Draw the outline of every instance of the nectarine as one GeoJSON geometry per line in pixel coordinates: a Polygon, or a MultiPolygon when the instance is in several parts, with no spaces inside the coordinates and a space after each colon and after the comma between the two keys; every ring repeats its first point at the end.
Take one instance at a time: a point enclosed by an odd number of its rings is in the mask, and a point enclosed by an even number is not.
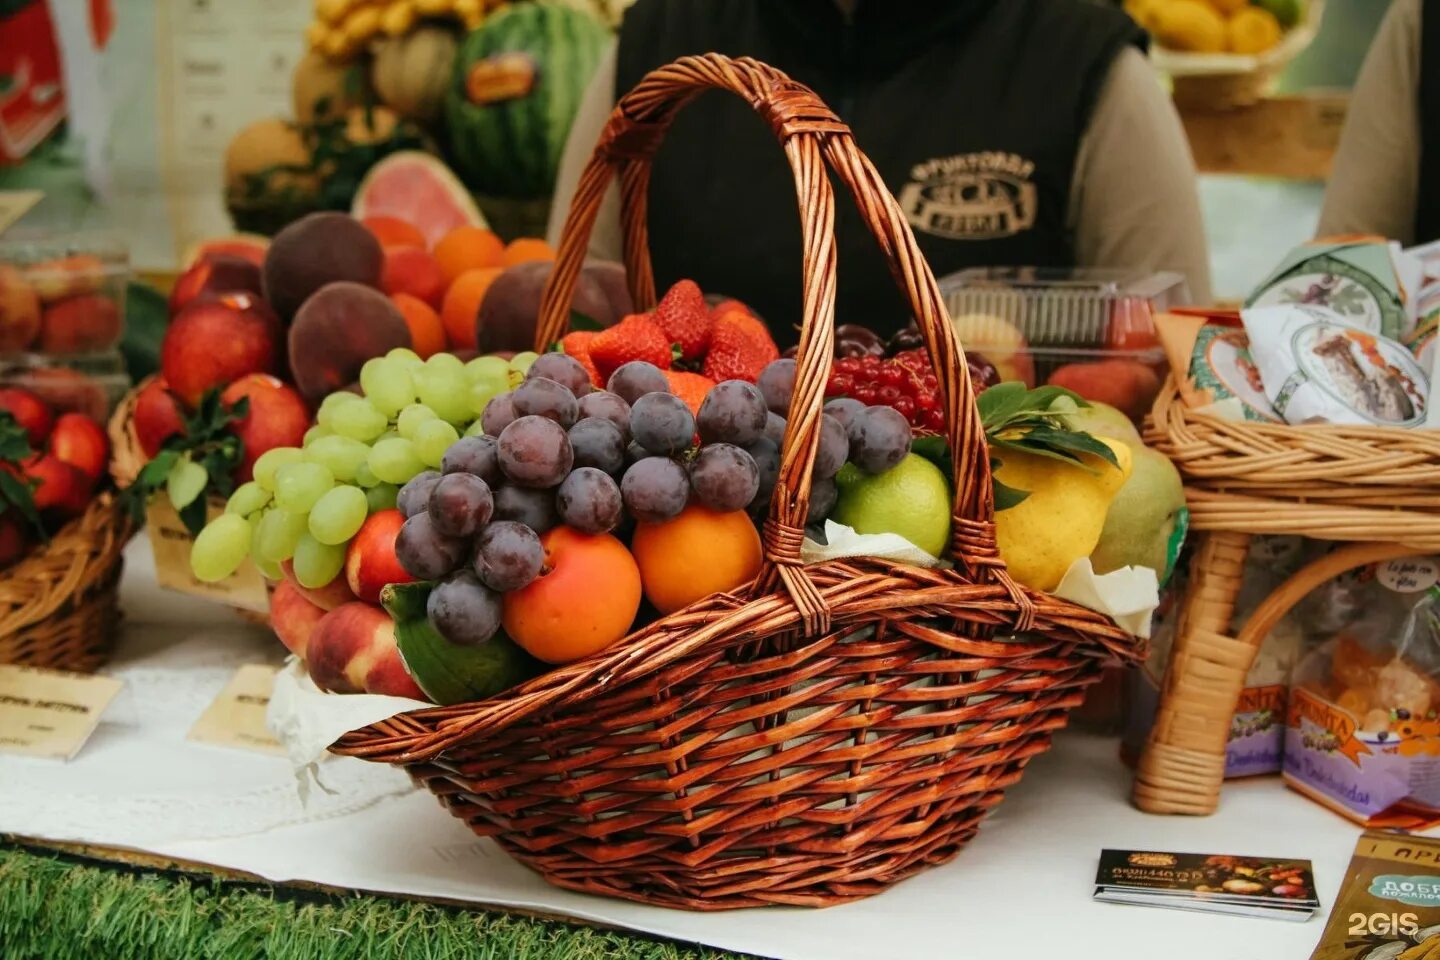
{"type": "Polygon", "coordinates": [[[315,626],[308,643],[306,661],[311,678],[322,689],[334,692],[363,692],[425,700],[424,695],[406,670],[397,648],[393,620],[382,608],[368,603],[356,602],[345,604],[324,614],[315,626]]]}
{"type": "Polygon", "coordinates": [[[346,581],[352,593],[363,602],[378,603],[383,586],[392,583],[407,583],[416,580],[399,563],[394,544],[405,519],[398,509],[377,511],[369,516],[351,541],[347,550],[345,569],[346,581]]]}
{"type": "Polygon", "coordinates": [[[181,311],[172,321],[161,343],[161,370],[173,393],[186,404],[194,408],[208,389],[220,388],[249,373],[272,373],[276,370],[279,353],[278,322],[266,304],[256,296],[244,293],[223,295],[215,299],[194,302],[181,311]]]}
{"type": "Polygon", "coordinates": [[[284,560],[280,565],[284,580],[310,602],[325,611],[334,609],[346,603],[353,602],[357,599],[349,587],[343,572],[328,584],[318,588],[307,588],[300,584],[294,573],[293,560],[284,560]]]}
{"type": "Polygon", "coordinates": [[[550,663],[563,663],[579,659],[611,646],[630,632],[641,601],[641,577],[633,557],[619,540],[608,534],[587,535],[563,526],[552,529],[540,538],[547,557],[541,575],[524,588],[504,595],[503,624],[506,633],[532,656],[550,663]]]}
{"type": "Polygon", "coordinates": [[[233,422],[229,428],[241,440],[243,447],[243,460],[236,472],[236,482],[244,483],[252,478],[254,462],[265,452],[278,447],[302,447],[304,436],[310,425],[309,409],[298,392],[275,377],[263,372],[242,377],[225,388],[221,395],[222,404],[232,405],[245,397],[248,401],[248,410],[245,416],[233,422]]]}
{"type": "Polygon", "coordinates": [[[286,580],[278,584],[270,598],[270,622],[277,636],[290,652],[302,658],[306,657],[309,643],[316,627],[328,611],[309,600],[294,584],[286,580]]]}
{"type": "Polygon", "coordinates": [[[185,426],[177,399],[170,393],[164,377],[158,377],[145,384],[137,394],[134,408],[133,423],[138,441],[147,458],[154,458],[168,437],[185,434],[185,426]]]}
{"type": "Polygon", "coordinates": [[[109,443],[107,435],[96,422],[81,414],[71,412],[63,414],[57,419],[51,432],[49,443],[51,453],[60,460],[77,468],[85,475],[88,484],[93,486],[98,483],[106,471],[109,457],[109,443]]]}

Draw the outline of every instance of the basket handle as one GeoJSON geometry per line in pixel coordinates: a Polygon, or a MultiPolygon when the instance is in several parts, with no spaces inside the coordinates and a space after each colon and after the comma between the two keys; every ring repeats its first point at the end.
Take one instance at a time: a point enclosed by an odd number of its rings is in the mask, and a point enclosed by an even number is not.
{"type": "Polygon", "coordinates": [[[931,358],[946,419],[955,482],[950,549],[955,562],[973,578],[998,579],[1020,606],[1023,630],[1033,606],[1005,572],[996,547],[990,467],[981,419],[974,403],[968,368],[937,284],[900,209],[873,166],[855,144],[851,132],[813,92],[776,69],[752,59],[710,54],[686,57],[651,72],[618,102],[580,179],[564,227],[557,258],[542,296],[535,349],[545,351],[567,331],[570,305],[602,199],[615,172],[620,173],[625,267],[635,307],[650,309],[657,299],[648,248],[647,197],[652,157],[681,107],[708,89],[726,90],[742,98],[769,124],[783,147],[795,180],[803,240],[803,313],[795,384],[781,456],[781,468],[764,529],[766,571],[756,583],[763,590],[778,575],[801,610],[808,632],[827,629],[830,612],[804,573],[800,554],[824,397],[833,354],[836,265],[833,194],[826,166],[849,188],[913,312],[931,358]]]}

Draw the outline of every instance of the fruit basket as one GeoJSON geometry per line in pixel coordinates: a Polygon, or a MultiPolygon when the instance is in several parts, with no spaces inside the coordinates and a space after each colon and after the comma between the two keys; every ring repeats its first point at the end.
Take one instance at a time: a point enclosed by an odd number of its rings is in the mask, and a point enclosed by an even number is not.
{"type": "Polygon", "coordinates": [[[781,141],[795,177],[802,216],[805,298],[796,377],[778,481],[764,528],[764,564],[757,578],[735,592],[715,594],[646,625],[611,647],[481,702],[419,710],[352,731],[331,746],[339,754],[403,765],[455,815],[557,886],[660,905],[708,911],[771,904],[823,906],[863,897],[955,855],[1110,662],[1134,662],[1143,644],[1099,614],[1020,586],[1008,575],[995,546],[989,460],[964,358],[935,281],[893,198],[846,128],[812,92],[762,63],[712,54],[682,59],[651,73],[620,101],[581,180],[542,306],[536,344],[542,348],[560,338],[602,195],[617,171],[623,184],[630,291],[642,310],[656,301],[646,241],[645,192],[651,158],[676,111],[711,88],[730,92],[752,104],[781,141]],[[800,550],[834,334],[834,199],[826,166],[850,189],[914,310],[938,378],[956,481],[950,569],[927,570],[868,556],[803,565],[800,550]]]}
{"type": "Polygon", "coordinates": [[[1191,528],[1199,536],[1156,720],[1138,768],[1134,789],[1135,804],[1152,813],[1213,813],[1224,773],[1226,739],[1238,697],[1265,631],[1249,625],[1240,637],[1228,635],[1250,536],[1258,534],[1294,534],[1370,545],[1392,557],[1440,550],[1440,437],[1431,431],[1371,426],[1276,425],[1226,420],[1193,412],[1184,402],[1179,385],[1171,378],[1157,398],[1145,440],[1170,457],[1184,476],[1191,528]]]}
{"type": "Polygon", "coordinates": [[[117,600],[123,549],[134,529],[111,493],[96,498],[81,515],[64,526],[55,536],[0,575],[0,662],[89,673],[106,663],[112,650],[120,618],[117,600]]]}

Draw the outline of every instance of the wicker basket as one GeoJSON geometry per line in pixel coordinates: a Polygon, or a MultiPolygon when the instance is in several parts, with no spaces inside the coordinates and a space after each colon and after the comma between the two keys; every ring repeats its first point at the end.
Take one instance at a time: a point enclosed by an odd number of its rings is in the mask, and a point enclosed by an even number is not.
{"type": "Polygon", "coordinates": [[[150,377],[142,381],[126,394],[113,412],[107,426],[111,447],[110,473],[118,488],[124,489],[134,482],[149,459],[142,449],[134,424],[134,417],[137,400],[142,390],[156,378],[150,377]]]}
{"type": "Polygon", "coordinates": [[[616,169],[621,176],[630,288],[637,305],[653,306],[656,294],[647,251],[645,203],[651,156],[679,108],[707,89],[727,90],[750,103],[777,133],[795,177],[803,231],[804,321],[780,476],[764,530],[765,564],[758,579],[732,594],[714,595],[636,631],[614,647],[483,702],[416,711],[346,734],[332,748],[336,753],[405,765],[455,816],[560,887],[666,906],[710,910],[770,904],[824,906],[875,894],[898,880],[953,857],[1067,717],[1107,662],[1134,662],[1142,645],[1099,614],[1014,584],[995,550],[990,466],[965,364],[936,284],[896,204],[844,125],[810,91],[764,64],[712,55],[685,58],[652,73],[620,101],[580,182],[541,311],[537,344],[551,343],[565,328],[571,295],[602,197],[616,169]],[[798,555],[833,337],[835,279],[834,204],[826,163],[851,191],[913,309],[936,364],[954,458],[953,570],[926,570],[868,557],[803,566],[798,555]]]}
{"type": "Polygon", "coordinates": [[[96,498],[82,515],[68,523],[50,540],[0,575],[0,662],[91,673],[105,663],[112,652],[120,618],[117,599],[123,549],[133,529],[126,514],[116,503],[109,492],[96,498]]]}
{"type": "Polygon", "coordinates": [[[1270,94],[1280,76],[1295,59],[1308,48],[1318,34],[1324,10],[1323,0],[1309,0],[1303,20],[1287,31],[1278,45],[1262,54],[1252,55],[1225,53],[1210,54],[1175,51],[1156,45],[1150,54],[1157,71],[1172,77],[1174,102],[1182,109],[1205,111],[1224,111],[1251,106],[1270,94]]]}
{"type": "MultiPolygon", "coordinates": [[[[1186,406],[1172,377],[1155,401],[1145,440],[1171,458],[1184,477],[1192,531],[1200,535],[1179,617],[1175,644],[1162,685],[1158,713],[1137,772],[1133,798],[1140,808],[1157,813],[1209,814],[1215,810],[1224,773],[1225,747],[1234,709],[1257,650],[1276,614],[1267,601],[1237,637],[1229,634],[1250,536],[1257,534],[1293,534],[1361,544],[1370,561],[1440,550],[1440,432],[1378,427],[1272,425],[1225,420],[1196,413],[1186,406]]],[[[1293,579],[1271,599],[1280,605],[1303,579],[1293,579]]]]}

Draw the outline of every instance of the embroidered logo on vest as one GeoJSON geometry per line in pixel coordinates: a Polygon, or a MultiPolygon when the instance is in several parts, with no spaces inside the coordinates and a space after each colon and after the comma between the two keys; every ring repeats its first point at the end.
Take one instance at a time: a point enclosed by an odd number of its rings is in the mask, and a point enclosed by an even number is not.
{"type": "Polygon", "coordinates": [[[911,179],[901,191],[897,200],[913,228],[936,236],[957,240],[982,240],[1009,237],[1030,229],[1036,222],[1037,190],[1031,178],[1035,168],[1032,161],[1011,153],[988,151],[932,159],[916,165],[911,172],[911,179]]]}

